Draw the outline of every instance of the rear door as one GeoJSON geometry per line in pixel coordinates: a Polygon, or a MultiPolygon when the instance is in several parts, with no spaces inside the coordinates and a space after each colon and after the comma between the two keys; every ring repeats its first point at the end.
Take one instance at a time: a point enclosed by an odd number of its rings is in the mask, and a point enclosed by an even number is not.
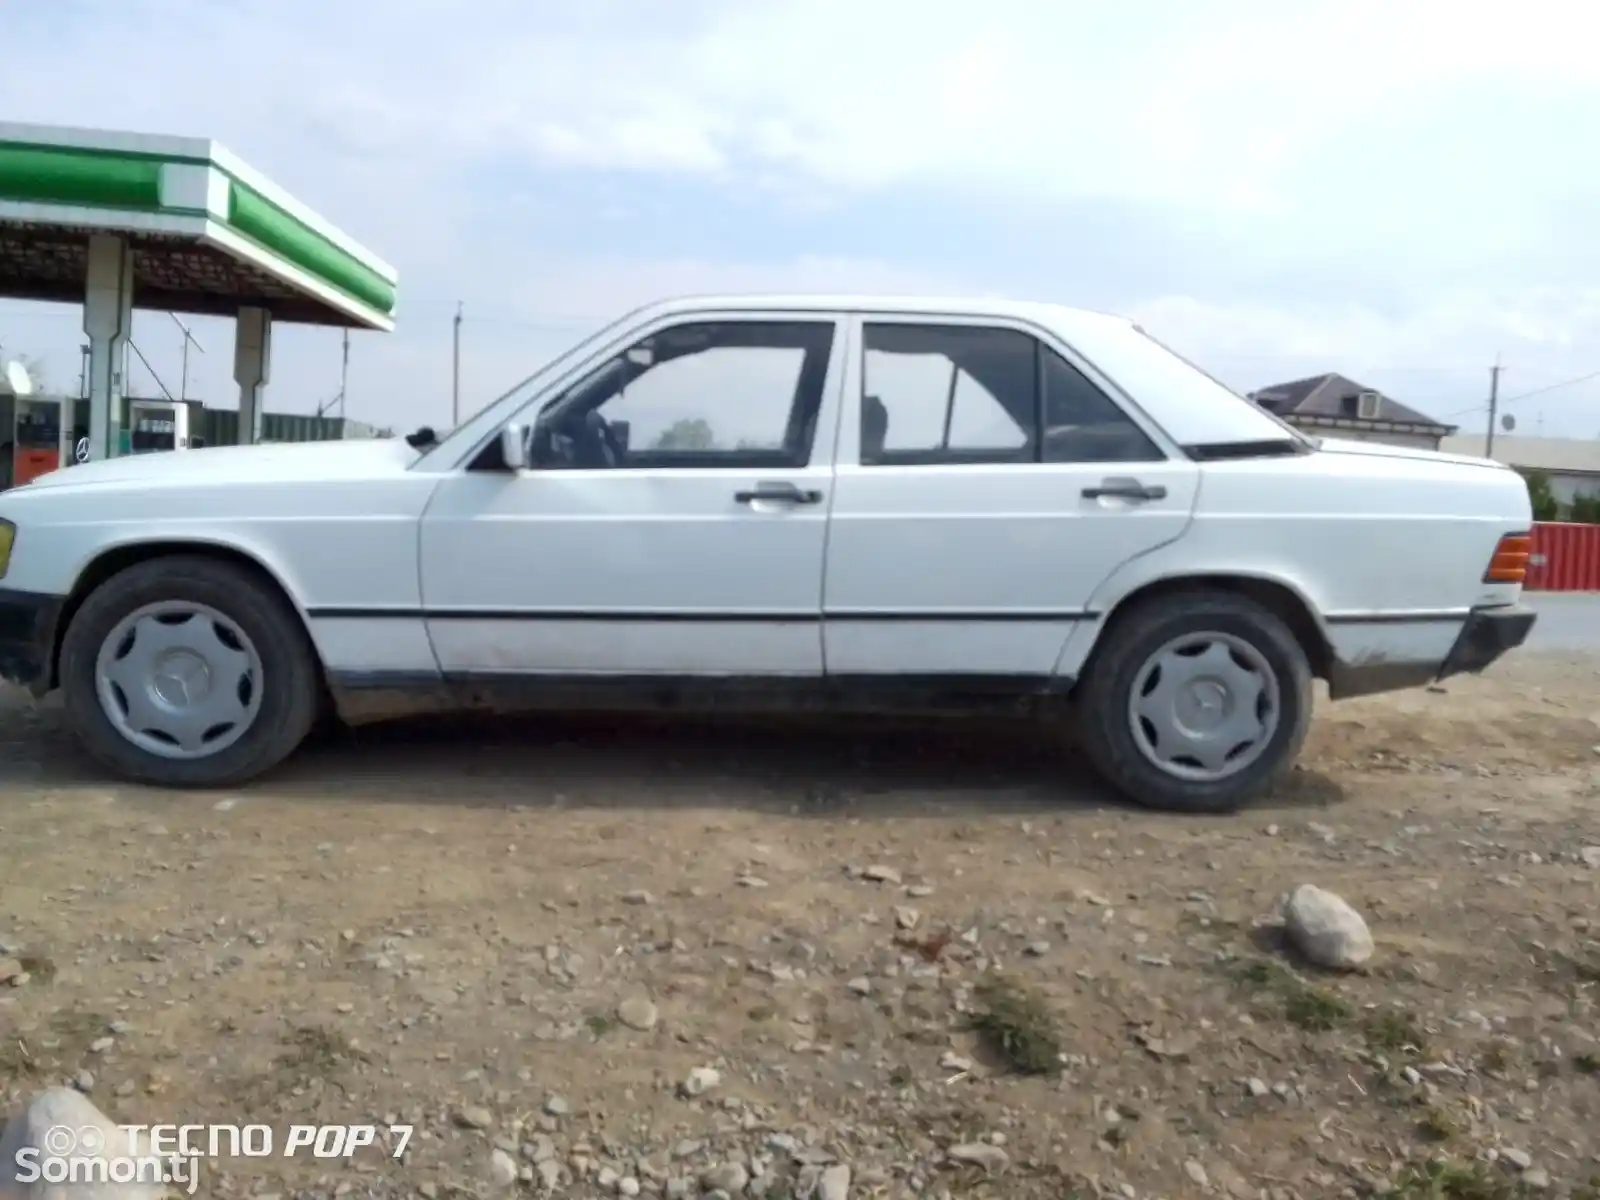
{"type": "Polygon", "coordinates": [[[1194,508],[1200,475],[1195,463],[1163,451],[1158,434],[1117,403],[1065,346],[1051,343],[1026,326],[959,318],[869,316],[853,328],[828,544],[823,602],[827,672],[831,676],[1047,676],[1095,590],[1121,563],[1181,536],[1194,508]]]}

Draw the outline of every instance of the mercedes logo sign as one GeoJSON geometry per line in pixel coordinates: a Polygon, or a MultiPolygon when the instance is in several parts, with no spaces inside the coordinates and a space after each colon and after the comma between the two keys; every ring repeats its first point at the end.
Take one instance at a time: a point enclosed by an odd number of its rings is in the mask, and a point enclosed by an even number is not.
{"type": "Polygon", "coordinates": [[[76,462],[80,464],[87,463],[90,459],[90,445],[88,437],[83,437],[77,440],[75,448],[74,455],[76,462]]]}

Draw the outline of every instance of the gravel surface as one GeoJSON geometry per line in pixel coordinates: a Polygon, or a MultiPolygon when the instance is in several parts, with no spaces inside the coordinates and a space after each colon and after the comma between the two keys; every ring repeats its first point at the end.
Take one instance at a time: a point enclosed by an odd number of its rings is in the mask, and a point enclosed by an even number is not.
{"type": "Polygon", "coordinates": [[[74,749],[53,709],[35,710],[9,692],[0,705],[0,1096],[10,1113],[46,1087],[68,1083],[124,1123],[266,1123],[279,1153],[204,1162],[203,1194],[309,1196],[1117,1197],[1227,1196],[1242,1200],[1377,1194],[1487,1200],[1532,1193],[1600,1200],[1600,812],[1600,659],[1522,655],[1478,680],[1321,708],[1301,771],[1270,803],[1231,818],[1182,819],[1123,807],[1041,735],[981,725],[780,725],[604,720],[415,726],[375,731],[305,753],[263,784],[234,793],[169,793],[108,783],[74,749]],[[344,1160],[281,1151],[292,1123],[376,1123],[380,1142],[344,1160]],[[1301,895],[1319,937],[1283,926],[1283,898],[1307,884],[1343,900],[1301,895]],[[1335,945],[1347,970],[1318,968],[1293,948],[1335,945]],[[385,1127],[415,1127],[398,1160],[385,1127]]]}

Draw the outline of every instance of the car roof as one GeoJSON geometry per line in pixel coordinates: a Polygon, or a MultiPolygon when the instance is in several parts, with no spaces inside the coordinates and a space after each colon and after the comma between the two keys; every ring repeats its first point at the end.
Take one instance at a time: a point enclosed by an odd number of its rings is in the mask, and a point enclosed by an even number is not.
{"type": "Polygon", "coordinates": [[[1108,323],[1127,325],[1133,323],[1129,317],[1049,302],[1008,299],[1002,297],[865,294],[750,293],[736,294],[685,295],[664,300],[640,310],[639,315],[669,315],[707,311],[734,311],[756,309],[787,311],[816,311],[1012,318],[1042,325],[1070,338],[1074,331],[1102,328],[1108,323]]]}

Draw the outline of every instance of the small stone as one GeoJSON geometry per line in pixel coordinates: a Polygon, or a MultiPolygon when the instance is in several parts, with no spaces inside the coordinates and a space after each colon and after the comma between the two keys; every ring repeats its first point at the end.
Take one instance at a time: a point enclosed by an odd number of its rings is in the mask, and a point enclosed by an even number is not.
{"type": "Polygon", "coordinates": [[[1048,953],[1051,947],[1048,941],[1041,940],[1028,943],[1024,949],[1025,954],[1032,957],[1042,957],[1048,953]]]}
{"type": "Polygon", "coordinates": [[[747,874],[738,877],[736,882],[739,886],[751,889],[764,889],[770,886],[766,879],[753,875],[747,874]]]}
{"type": "Polygon", "coordinates": [[[1259,1098],[1268,1094],[1270,1090],[1267,1084],[1259,1078],[1252,1077],[1247,1080],[1245,1085],[1247,1093],[1251,1096],[1259,1098]]]}
{"type": "Polygon", "coordinates": [[[136,1090],[136,1083],[132,1080],[122,1080],[113,1090],[113,1094],[120,1098],[125,1098],[133,1095],[136,1090]]]}
{"type": "Polygon", "coordinates": [[[535,1167],[535,1172],[538,1177],[543,1191],[553,1193],[560,1186],[562,1175],[562,1168],[559,1162],[553,1158],[539,1162],[535,1167]]]}
{"type": "Polygon", "coordinates": [[[1527,1151],[1517,1148],[1501,1148],[1499,1152],[1499,1157],[1520,1171],[1527,1171],[1532,1165],[1532,1157],[1527,1151]]]}
{"type": "Polygon", "coordinates": [[[1183,1168],[1185,1173],[1191,1181],[1201,1188],[1209,1187],[1209,1177],[1203,1165],[1192,1158],[1184,1161],[1183,1168]]]}
{"type": "Polygon", "coordinates": [[[697,1067],[690,1071],[682,1086],[683,1093],[690,1097],[698,1097],[720,1085],[721,1081],[720,1071],[710,1067],[697,1067]]]}
{"type": "Polygon", "coordinates": [[[900,885],[902,878],[900,872],[891,866],[880,864],[876,864],[867,867],[863,873],[865,879],[876,882],[900,885]]]}
{"type": "Polygon", "coordinates": [[[17,958],[0,958],[0,983],[15,983],[17,977],[26,975],[22,964],[17,958]]]}
{"type": "Polygon", "coordinates": [[[649,1031],[655,1027],[659,1019],[658,1007],[648,997],[638,996],[625,998],[618,1006],[616,1012],[618,1020],[629,1028],[639,1031],[649,1031]]]}
{"type": "Polygon", "coordinates": [[[1307,884],[1296,888],[1284,901],[1283,912],[1289,938],[1299,951],[1312,962],[1326,968],[1349,969],[1367,962],[1374,954],[1374,942],[1365,921],[1347,902],[1332,892],[1307,884]]]}
{"type": "Polygon", "coordinates": [[[737,1195],[743,1192],[749,1180],[749,1173],[741,1163],[730,1162],[711,1167],[701,1174],[701,1183],[707,1190],[724,1192],[730,1195],[737,1195]]]}
{"type": "Polygon", "coordinates": [[[77,1073],[73,1080],[73,1086],[77,1091],[86,1094],[93,1090],[95,1083],[95,1078],[93,1074],[85,1069],[77,1073]]]}
{"type": "Polygon", "coordinates": [[[817,1200],[848,1200],[851,1181],[851,1168],[844,1164],[833,1164],[824,1169],[819,1179],[814,1194],[817,1200]]]}
{"type": "Polygon", "coordinates": [[[1580,850],[1580,857],[1587,867],[1600,869],[1600,846],[1586,846],[1580,850]]]}
{"type": "Polygon", "coordinates": [[[866,977],[862,976],[850,979],[846,985],[849,990],[859,995],[868,995],[872,990],[871,980],[866,977]]]}
{"type": "Polygon", "coordinates": [[[904,906],[897,906],[894,910],[894,916],[897,927],[903,930],[912,930],[920,923],[921,913],[915,908],[904,906]]]}
{"type": "Polygon", "coordinates": [[[453,1118],[456,1125],[462,1128],[480,1130],[488,1129],[493,1123],[494,1119],[490,1110],[482,1106],[466,1106],[455,1111],[453,1118]]]}
{"type": "Polygon", "coordinates": [[[1522,1183],[1527,1187],[1534,1190],[1544,1190],[1549,1188],[1551,1184],[1551,1178],[1548,1172],[1542,1168],[1533,1168],[1524,1172],[1521,1177],[1522,1183]]]}
{"type": "Polygon", "coordinates": [[[547,1116],[558,1117],[565,1116],[571,1114],[571,1107],[566,1099],[558,1095],[551,1095],[546,1098],[543,1105],[543,1111],[547,1116]]]}
{"type": "Polygon", "coordinates": [[[513,1158],[503,1150],[496,1148],[491,1151],[489,1172],[492,1182],[499,1186],[508,1186],[516,1182],[518,1171],[517,1165],[513,1158]]]}
{"type": "Polygon", "coordinates": [[[622,897],[623,903],[634,906],[652,906],[655,902],[655,897],[647,890],[640,889],[626,892],[622,897]]]}
{"type": "Polygon", "coordinates": [[[108,1036],[93,1040],[88,1048],[90,1052],[96,1054],[102,1054],[111,1049],[115,1044],[115,1038],[108,1036]]]}
{"type": "Polygon", "coordinates": [[[953,1161],[981,1166],[987,1171],[991,1172],[1005,1167],[1009,1162],[1009,1155],[1000,1147],[985,1143],[962,1143],[950,1147],[947,1151],[948,1157],[953,1161]]]}
{"type": "Polygon", "coordinates": [[[641,1194],[642,1188],[640,1181],[632,1176],[624,1176],[617,1182],[617,1190],[621,1195],[629,1197],[636,1197],[641,1194]]]}

